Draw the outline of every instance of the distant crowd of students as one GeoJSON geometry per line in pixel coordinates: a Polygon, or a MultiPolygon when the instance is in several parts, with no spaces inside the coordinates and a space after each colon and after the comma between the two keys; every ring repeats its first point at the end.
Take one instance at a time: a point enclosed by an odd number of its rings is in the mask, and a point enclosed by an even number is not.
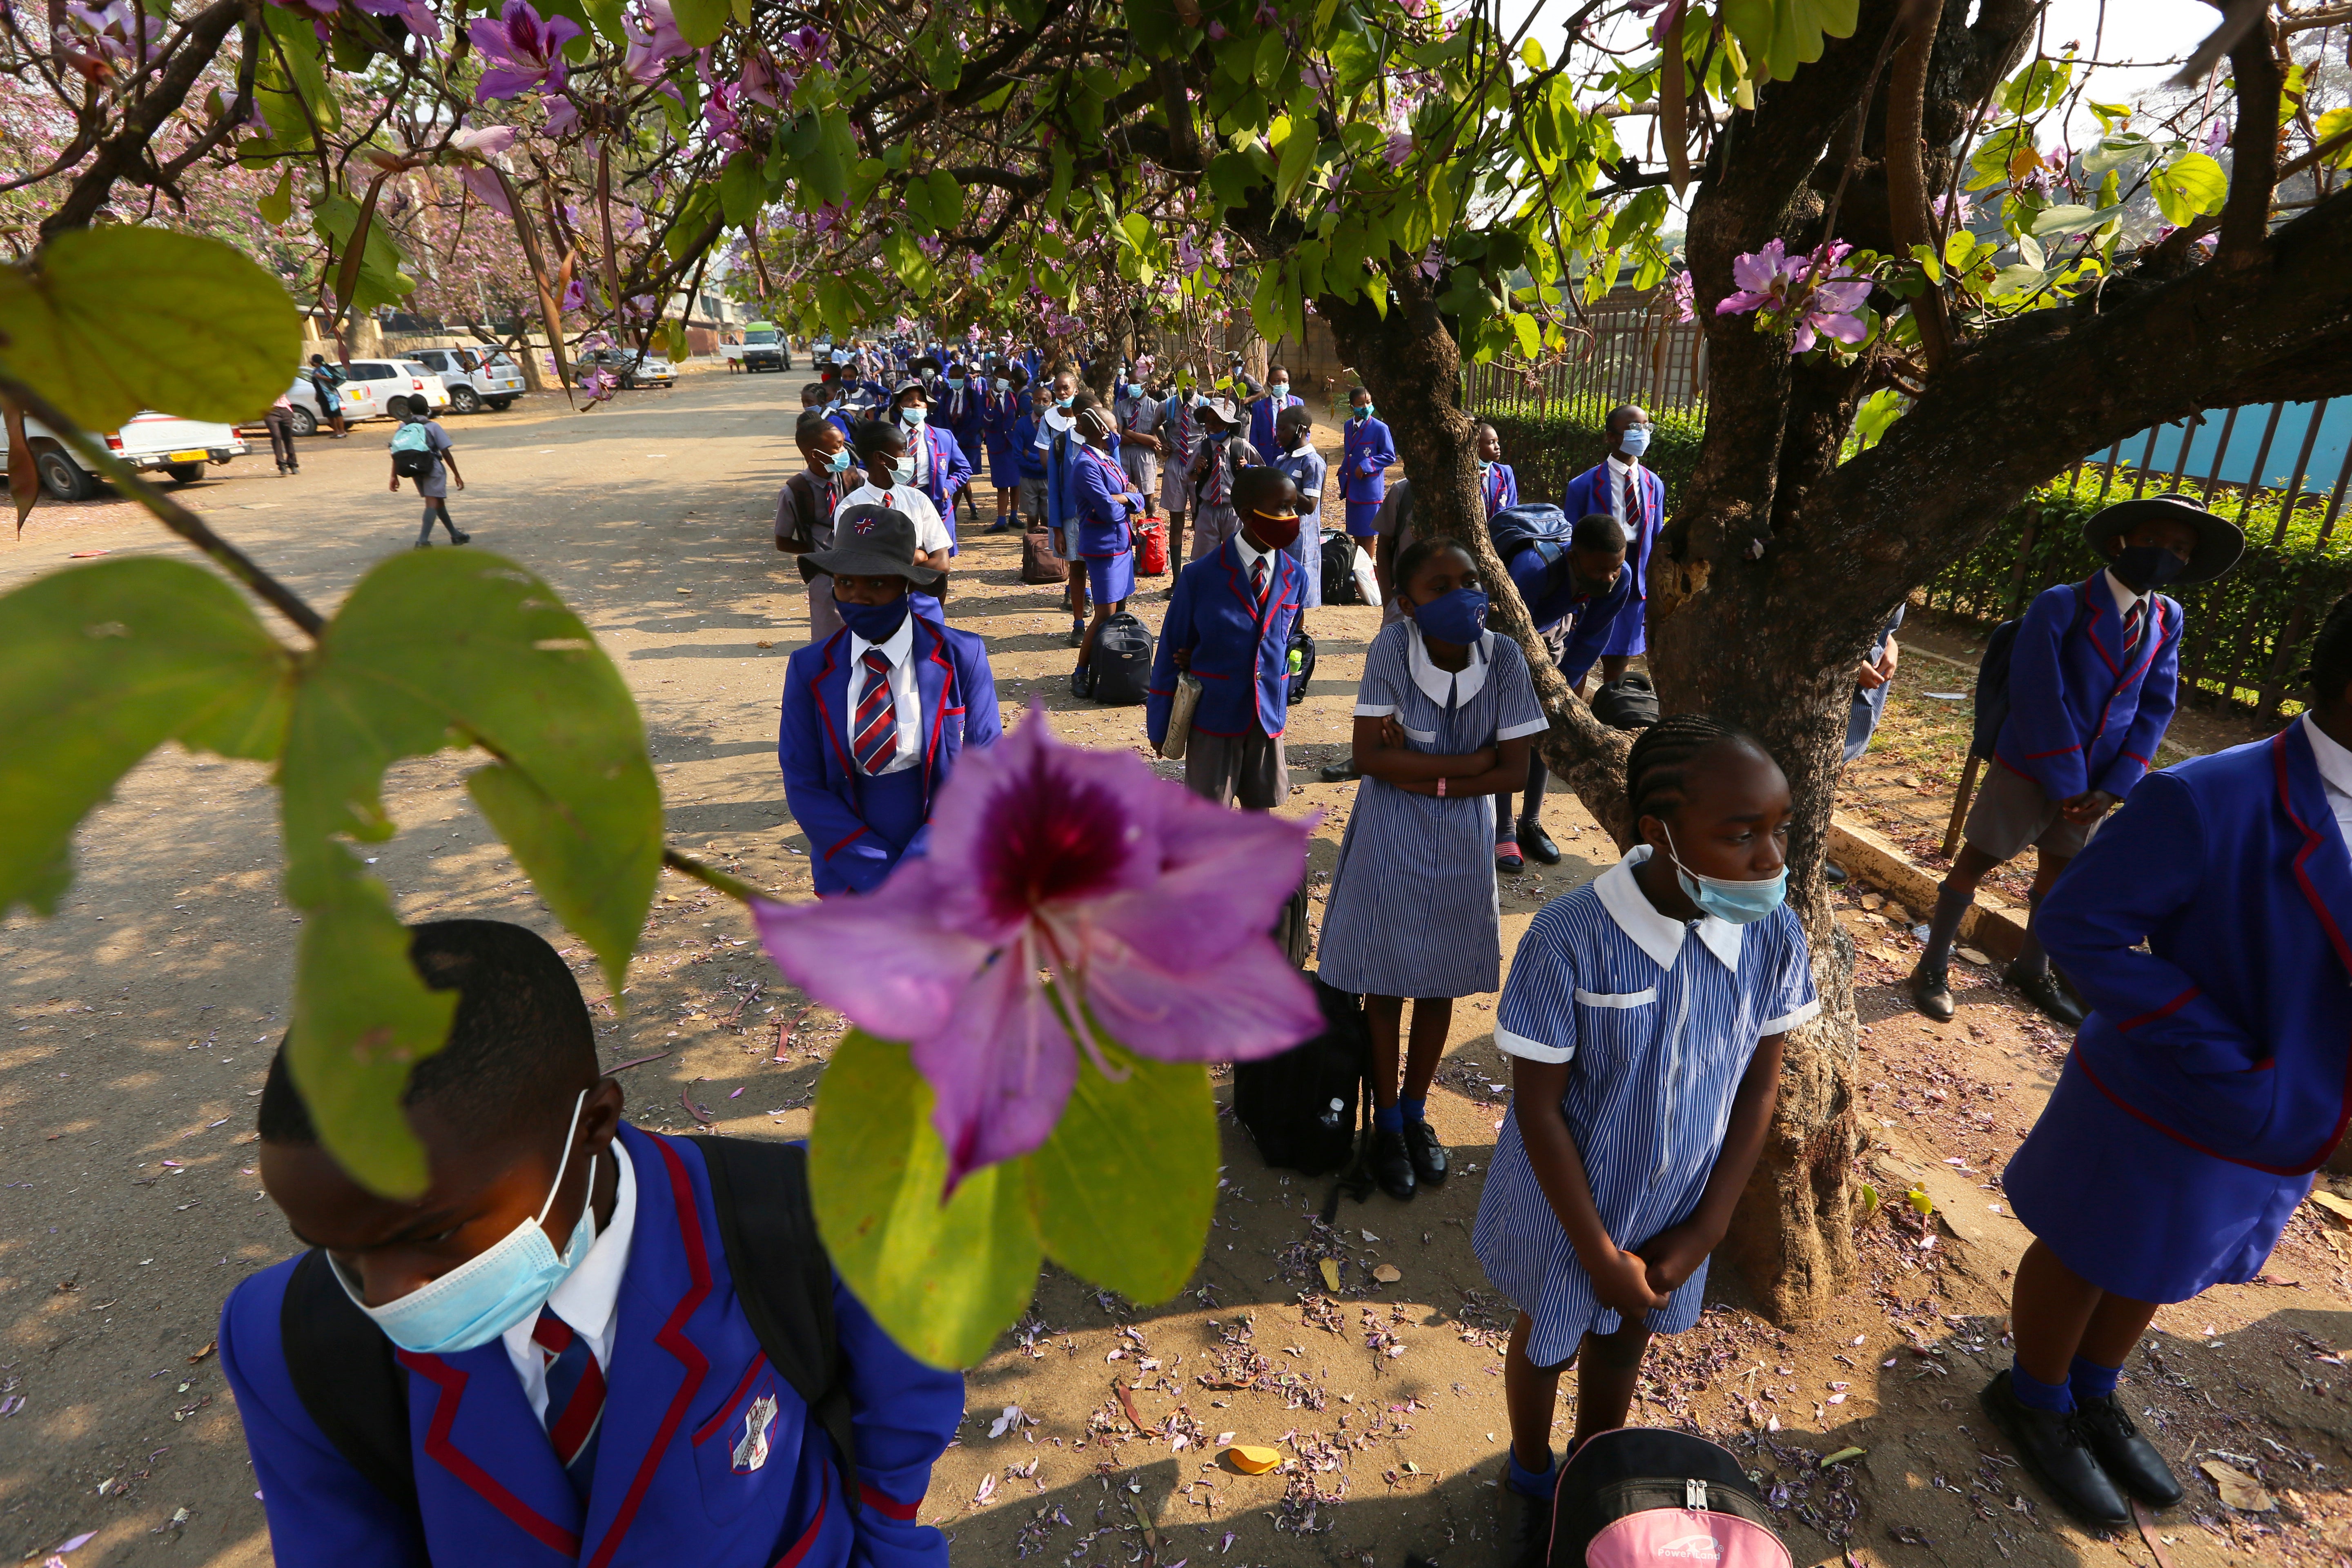
{"type": "MultiPolygon", "coordinates": [[[[320,1153],[281,1058],[262,1100],[262,1174],[313,1253],[239,1286],[220,1333],[282,1563],[613,1562],[623,1537],[711,1564],[938,1564],[947,1547],[913,1515],[961,1408],[961,1385],[898,1352],[845,1290],[822,1284],[794,1323],[839,1351],[831,1381],[802,1367],[734,1249],[743,1208],[804,1215],[796,1165],[747,1194],[724,1150],[627,1128],[569,972],[537,938],[486,921],[420,926],[414,952],[431,984],[458,994],[457,1031],[408,1091],[432,1184],[415,1203],[372,1197],[320,1153]],[[336,1322],[381,1382],[376,1448],[283,1325],[299,1300],[336,1322]]],[[[1370,1171],[1395,1201],[1447,1179],[1452,1160],[1425,1110],[1457,998],[1496,993],[1494,1037],[1517,1075],[1472,1231],[1482,1267],[1518,1310],[1506,1362],[1507,1563],[1539,1563],[1559,1467],[1549,1436],[1559,1377],[1579,1368],[1576,1443],[1626,1420],[1649,1336],[1689,1329],[1771,1121],[1788,1036],[1821,1012],[1804,928],[1785,898],[1790,785],[1759,741],[1704,714],[1671,714],[1641,731],[1625,770],[1633,845],[1601,876],[1543,907],[1502,977],[1497,872],[1560,857],[1540,822],[1547,723],[1520,645],[1488,628],[1489,586],[1463,544],[1417,531],[1390,433],[1364,389],[1351,393],[1337,474],[1347,533],[1369,544],[1384,611],[1354,698],[1350,757],[1324,776],[1359,780],[1326,902],[1318,963],[1327,984],[1362,998],[1373,1046],[1370,1171]]],[[[2183,609],[2160,589],[2212,581],[2237,560],[2238,530],[2183,495],[2109,507],[2084,535],[2103,569],[2041,595],[2015,630],[1993,760],[1907,992],[1929,1017],[1953,1016],[1947,956],[1984,872],[2033,844],[2041,856],[2026,946],[2006,977],[2081,1033],[2046,1110],[2007,1168],[2008,1199],[2036,1237],[2014,1287],[2015,1361],[1980,1396],[2027,1468],[2084,1521],[2110,1525],[2181,1489],[2116,1395],[2118,1374],[2157,1305],[2254,1275],[2352,1114],[2352,598],[2317,633],[2305,713],[2271,739],[2150,773],[2176,700],[2183,609]]],[[[1177,560],[1142,719],[1155,750],[1182,734],[1186,786],[1221,805],[1271,811],[1286,798],[1292,635],[1320,599],[1320,508],[1331,476],[1282,369],[1209,393],[1146,372],[1098,404],[1075,371],[1005,347],[965,358],[905,343],[843,346],[809,389],[773,533],[808,583],[811,639],[786,665],[778,759],[821,897],[856,897],[924,847],[931,807],[962,754],[1002,733],[985,640],[950,623],[959,510],[989,531],[1042,525],[1066,559],[1079,695],[1107,617],[1134,597],[1139,531],[1166,525],[1177,560]],[[971,490],[983,463],[997,493],[986,522],[971,490]]],[[[1478,431],[1482,486],[1497,552],[1569,684],[1618,680],[1644,648],[1649,561],[1667,513],[1644,410],[1622,407],[1555,513],[1526,504],[1492,428],[1478,431]]],[[[1896,616],[1857,665],[1848,757],[1866,747],[1894,670],[1896,616]]]]}

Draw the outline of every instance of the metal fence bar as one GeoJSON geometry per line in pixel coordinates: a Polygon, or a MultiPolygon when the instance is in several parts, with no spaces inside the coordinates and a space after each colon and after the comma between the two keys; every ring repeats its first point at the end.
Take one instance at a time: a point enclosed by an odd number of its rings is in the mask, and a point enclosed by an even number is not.
{"type": "Polygon", "coordinates": [[[2243,502],[2250,508],[2257,489],[2263,488],[2263,469],[2285,406],[2283,403],[2273,403],[2261,440],[2242,493],[2243,502]]]}
{"type": "MultiPolygon", "coordinates": [[[[2228,410],[2211,468],[2203,483],[2202,491],[2209,503],[2219,483],[2239,410],[2234,406],[2228,410]]],[[[2183,450],[2185,456],[2188,445],[2184,437],[2183,450]]]]}
{"type": "Polygon", "coordinates": [[[2284,493],[2279,522],[2272,542],[2274,549],[2283,539],[2289,521],[2299,509],[2304,499],[2303,483],[2330,398],[2322,398],[2312,409],[2292,476],[2284,493]]]}

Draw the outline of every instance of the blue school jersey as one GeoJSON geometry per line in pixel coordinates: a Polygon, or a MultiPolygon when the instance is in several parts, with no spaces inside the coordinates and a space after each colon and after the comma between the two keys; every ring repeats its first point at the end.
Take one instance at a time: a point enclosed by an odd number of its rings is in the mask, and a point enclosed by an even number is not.
{"type": "MultiPolygon", "coordinates": [[[[1685,925],[1658,913],[1636,883],[1633,869],[1653,853],[1642,845],[1589,885],[1546,905],[1519,944],[1496,1008],[1496,1044],[1508,1055],[1571,1066],[1560,1109],[1583,1163],[1598,1211],[1612,1239],[1630,1249],[1693,1215],[1722,1146],[1735,1095],[1761,1037],[1789,1029],[1820,1014],[1805,937],[1795,912],[1784,906],[1762,921],[1738,927],[1709,916],[1685,925]]],[[[1586,1332],[1609,1333],[1621,1325],[1620,1314],[1602,1306],[1530,1167],[1515,1108],[1506,1116],[1474,1228],[1473,1247],[1491,1279],[1535,1321],[1528,1353],[1540,1366],[1572,1355],[1586,1332]]],[[[1697,1321],[1707,1271],[1704,1264],[1647,1321],[1654,1331],[1678,1332],[1697,1321]]]]}

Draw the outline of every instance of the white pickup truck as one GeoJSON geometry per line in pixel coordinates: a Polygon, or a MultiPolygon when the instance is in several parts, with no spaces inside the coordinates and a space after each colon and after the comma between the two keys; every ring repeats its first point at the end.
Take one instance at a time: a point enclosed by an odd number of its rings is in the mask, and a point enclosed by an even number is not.
{"type": "MultiPolygon", "coordinates": [[[[202,479],[206,464],[226,464],[249,452],[249,447],[232,426],[191,420],[159,413],[143,412],[103,437],[108,447],[120,458],[141,471],[162,471],[175,482],[187,483],[202,479]]],[[[50,497],[66,502],[98,497],[101,483],[44,425],[27,417],[25,428],[42,485],[50,497]]],[[[0,426],[0,458],[6,456],[7,441],[5,426],[0,426]]]]}

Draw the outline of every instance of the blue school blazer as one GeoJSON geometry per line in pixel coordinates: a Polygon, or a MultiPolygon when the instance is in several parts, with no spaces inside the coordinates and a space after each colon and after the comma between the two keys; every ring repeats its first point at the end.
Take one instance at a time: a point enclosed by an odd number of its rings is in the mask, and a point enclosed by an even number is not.
{"type": "MultiPolygon", "coordinates": [[[[1626,570],[1633,581],[1632,596],[1636,601],[1646,601],[1647,567],[1653,545],[1665,516],[1665,494],[1663,480],[1646,466],[1638,468],[1637,492],[1641,517],[1624,521],[1628,541],[1626,570]]],[[[1606,458],[1600,464],[1570,480],[1561,508],[1571,523],[1595,512],[1613,514],[1606,458]]]]}
{"type": "Polygon", "coordinates": [[[411,1440],[424,1532],[340,1454],[306,1411],[288,1373],[278,1325],[293,1258],[241,1282],[225,1303],[217,1338],[222,1364],[236,1395],[279,1568],[408,1568],[426,1561],[486,1568],[947,1568],[948,1548],[937,1531],[915,1522],[934,1460],[953,1436],[963,1405],[961,1378],[919,1364],[887,1338],[839,1282],[832,1299],[851,1394],[862,1507],[849,1510],[830,1443],[795,1391],[771,1368],[734,1292],[699,1150],[624,1124],[618,1134],[636,1173],[636,1215],[623,1286],[593,1484],[584,1507],[571,1488],[500,1341],[446,1356],[395,1352],[407,1372],[411,1440]]]}
{"type": "Polygon", "coordinates": [[[2077,1037],[2073,1059],[2119,1107],[2187,1144],[2222,1159],[2285,1176],[2309,1173],[2328,1158],[2352,1118],[2352,863],[2330,810],[2310,742],[2299,720],[2270,740],[2246,743],[2148,775],[2060,879],[2035,918],[2035,931],[2094,1009],[2077,1037]]]}
{"type": "Polygon", "coordinates": [[[1040,422],[1034,414],[1024,409],[1014,421],[1012,427],[1012,438],[1021,476],[1025,479],[1045,480],[1047,476],[1047,454],[1034,445],[1040,422]]]}
{"type": "Polygon", "coordinates": [[[1275,426],[1279,414],[1283,409],[1303,405],[1303,399],[1294,395],[1286,395],[1278,399],[1269,394],[1250,405],[1249,441],[1260,453],[1272,453],[1278,449],[1275,426]]]}
{"type": "Polygon", "coordinates": [[[929,479],[922,488],[954,534],[953,498],[956,493],[971,481],[972,468],[958,439],[942,428],[926,422],[918,437],[928,445],[929,479]]]}
{"type": "Polygon", "coordinates": [[[1199,733],[1226,737],[1243,736],[1260,726],[1269,738],[1281,736],[1286,722],[1288,644],[1304,593],[1304,570],[1297,558],[1282,549],[1272,553],[1265,603],[1255,604],[1235,539],[1229,537],[1213,554],[1187,565],[1178,575],[1158,643],[1146,706],[1147,735],[1155,746],[1165,742],[1178,674],[1172,657],[1177,648],[1191,648],[1191,671],[1203,685],[1192,726],[1199,733]]]}
{"type": "Polygon", "coordinates": [[[2055,585],[2036,596],[2018,628],[2009,678],[2011,709],[1995,744],[1996,760],[2036,782],[2054,802],[2096,788],[2124,797],[2149,769],[2177,704],[2179,650],[2185,616],[2178,602],[2152,595],[2150,613],[2158,619],[2126,661],[2122,653],[2122,621],[2103,573],[2082,584],[2055,585]]]}
{"type": "Polygon", "coordinates": [[[1388,426],[1377,418],[1350,418],[1343,423],[1342,498],[1349,503],[1377,503],[1385,498],[1385,469],[1398,461],[1388,426]]]}
{"type": "Polygon", "coordinates": [[[1115,458],[1106,456],[1090,447],[1076,453],[1072,467],[1078,552],[1084,558],[1111,558],[1131,550],[1130,520],[1142,510],[1129,499],[1131,482],[1115,458]]]}
{"type": "Polygon", "coordinates": [[[1497,463],[1487,467],[1482,477],[1482,489],[1486,516],[1490,519],[1501,510],[1519,504],[1519,495],[1514,468],[1507,464],[1497,463]]]}
{"type": "Polygon", "coordinates": [[[1549,562],[1542,552],[1531,547],[1518,552],[1509,563],[1509,573],[1538,628],[1547,628],[1572,616],[1577,618],[1559,658],[1558,667],[1571,684],[1582,679],[1601,655],[1613,623],[1633,599],[1633,573],[1629,563],[1608,593],[1597,595],[1575,593],[1573,574],[1564,555],[1549,562]]]}
{"type": "MultiPolygon", "coordinates": [[[[986,395],[982,404],[983,432],[986,447],[992,464],[1019,465],[1019,422],[1026,416],[1028,406],[1026,395],[1024,391],[986,395]]],[[[1034,439],[1034,426],[1029,435],[1034,439]]]]}
{"type": "Polygon", "coordinates": [[[951,415],[949,411],[959,395],[942,383],[937,396],[941,426],[951,433],[958,444],[969,453],[981,449],[983,437],[986,416],[984,402],[987,394],[969,378],[962,393],[961,408],[951,415]]]}
{"type": "MultiPolygon", "coordinates": [[[[792,654],[783,688],[778,751],[789,810],[808,838],[815,890],[821,895],[869,891],[883,881],[902,856],[919,856],[927,846],[928,826],[900,853],[868,831],[857,802],[866,777],[856,769],[845,732],[851,635],[845,629],[792,654]]],[[[917,616],[912,655],[921,705],[926,812],[964,750],[985,748],[1001,737],[1001,722],[992,673],[982,637],[917,616]]]]}

